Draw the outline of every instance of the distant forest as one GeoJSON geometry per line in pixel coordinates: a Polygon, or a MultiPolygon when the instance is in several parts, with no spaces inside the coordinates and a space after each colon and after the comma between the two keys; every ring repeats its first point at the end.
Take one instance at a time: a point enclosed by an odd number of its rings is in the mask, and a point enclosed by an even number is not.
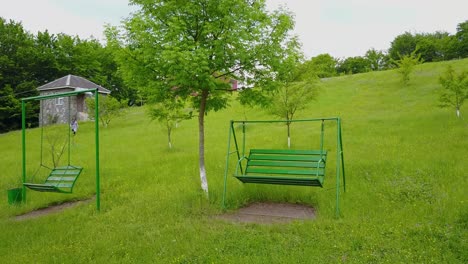
{"type": "MultiPolygon", "coordinates": [[[[46,83],[69,74],[77,75],[88,79],[110,90],[113,97],[120,101],[128,99],[129,105],[141,100],[138,88],[125,81],[125,72],[120,71],[116,57],[118,46],[102,43],[95,39],[81,39],[77,36],[71,36],[63,33],[59,34],[50,34],[47,30],[33,34],[24,29],[22,23],[4,19],[0,17],[0,133],[21,128],[21,111],[20,98],[38,95],[36,88],[46,83]]],[[[370,49],[362,56],[343,58],[335,58],[329,54],[322,54],[303,62],[304,66],[320,78],[396,68],[396,61],[416,50],[424,62],[442,61],[468,57],[468,20],[457,25],[456,34],[452,35],[446,32],[424,33],[414,33],[406,32],[398,36],[392,41],[388,51],[370,49]]],[[[32,127],[38,126],[38,105],[32,102],[28,114],[27,124],[32,127]]]]}

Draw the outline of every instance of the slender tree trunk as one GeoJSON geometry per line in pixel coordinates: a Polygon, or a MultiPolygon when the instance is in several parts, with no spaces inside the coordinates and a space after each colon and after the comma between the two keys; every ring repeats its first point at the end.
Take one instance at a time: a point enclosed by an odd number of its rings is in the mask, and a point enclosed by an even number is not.
{"type": "Polygon", "coordinates": [[[289,149],[291,145],[290,134],[290,127],[291,123],[289,122],[287,122],[287,128],[288,142],[288,147],[289,149]]]}
{"type": "Polygon", "coordinates": [[[169,124],[168,124],[167,128],[168,136],[168,144],[170,149],[172,149],[171,136],[171,128],[169,124]]]}
{"type": "Polygon", "coordinates": [[[460,118],[460,109],[461,108],[457,107],[456,112],[458,118],[460,118]]]}
{"type": "Polygon", "coordinates": [[[203,90],[202,94],[201,95],[201,100],[200,104],[198,122],[199,120],[199,167],[201,183],[201,187],[208,197],[208,184],[205,167],[204,150],[204,119],[208,94],[208,90],[203,90]]]}

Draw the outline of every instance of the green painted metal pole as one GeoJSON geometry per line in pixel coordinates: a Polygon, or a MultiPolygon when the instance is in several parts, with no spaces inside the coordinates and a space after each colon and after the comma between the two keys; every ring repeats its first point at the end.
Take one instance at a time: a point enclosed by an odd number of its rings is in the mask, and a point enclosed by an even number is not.
{"type": "Polygon", "coordinates": [[[26,189],[24,185],[24,184],[26,180],[26,130],[25,132],[26,126],[26,117],[25,119],[26,110],[25,101],[22,101],[21,105],[22,107],[22,184],[22,200],[24,204],[26,201],[26,189]]]}
{"type": "Polygon", "coordinates": [[[228,144],[227,149],[226,164],[224,176],[224,186],[222,202],[223,209],[225,209],[226,208],[225,201],[227,190],[227,178],[229,163],[230,149],[231,135],[233,128],[233,122],[231,119],[230,123],[228,135],[228,144]]]}
{"type": "MultiPolygon", "coordinates": [[[[236,135],[234,127],[234,121],[230,121],[233,123],[231,123],[232,133],[236,149],[237,157],[239,161],[241,158],[239,153],[239,149],[236,135]]],[[[241,174],[243,174],[243,169],[242,164],[239,164],[240,170],[241,170],[241,174]]]]}
{"type": "MultiPolygon", "coordinates": [[[[245,151],[246,139],[245,126],[245,122],[243,122],[242,125],[243,138],[242,153],[242,157],[245,157],[245,151]]],[[[241,171],[242,173],[242,170],[241,171]]]]}
{"type": "Polygon", "coordinates": [[[43,122],[44,118],[43,117],[44,110],[43,106],[43,102],[41,99],[40,103],[41,119],[39,126],[40,124],[41,129],[41,133],[40,150],[40,164],[42,167],[43,163],[43,137],[44,131],[43,126],[44,128],[43,122]]]}
{"type": "Polygon", "coordinates": [[[320,155],[321,160],[323,157],[323,153],[324,139],[324,120],[322,120],[321,125],[321,130],[320,145],[321,157],[320,155]]]}
{"type": "Polygon", "coordinates": [[[337,122],[337,145],[336,150],[337,148],[336,165],[336,217],[339,217],[340,215],[339,200],[340,197],[339,196],[340,188],[339,190],[340,180],[340,164],[339,160],[341,155],[340,152],[340,143],[339,145],[340,139],[340,129],[341,131],[340,124],[340,119],[338,118],[336,122],[337,122]]]}
{"type": "Polygon", "coordinates": [[[96,205],[97,211],[100,211],[100,178],[99,157],[99,98],[98,89],[96,89],[94,93],[95,93],[95,143],[96,151],[95,149],[96,155],[95,153],[96,159],[95,163],[96,169],[96,205]]]}
{"type": "Polygon", "coordinates": [[[339,136],[340,142],[339,140],[340,146],[341,160],[342,172],[343,184],[344,192],[346,192],[346,188],[345,173],[344,156],[344,152],[342,144],[342,137],[341,124],[341,120],[340,123],[340,138],[339,136]]]}
{"type": "Polygon", "coordinates": [[[288,122],[292,123],[299,122],[321,121],[323,120],[326,121],[331,121],[336,120],[339,118],[337,117],[326,117],[322,118],[305,119],[285,120],[241,120],[243,121],[236,120],[232,121],[235,123],[247,123],[245,124],[252,123],[283,123],[288,122]]]}
{"type": "Polygon", "coordinates": [[[31,97],[23,98],[21,99],[25,101],[34,100],[53,99],[53,98],[66,97],[74,95],[83,94],[90,92],[91,93],[95,93],[93,92],[97,89],[85,89],[83,90],[74,91],[70,92],[58,93],[31,97]]]}
{"type": "Polygon", "coordinates": [[[71,151],[70,146],[71,148],[70,140],[71,142],[71,131],[70,127],[71,121],[71,97],[69,97],[67,98],[68,104],[68,127],[67,125],[68,133],[68,166],[70,166],[71,151]]]}

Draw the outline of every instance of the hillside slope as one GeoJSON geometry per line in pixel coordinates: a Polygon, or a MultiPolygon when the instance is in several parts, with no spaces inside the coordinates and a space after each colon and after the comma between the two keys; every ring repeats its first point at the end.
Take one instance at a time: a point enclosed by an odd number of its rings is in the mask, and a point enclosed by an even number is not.
{"type": "MultiPolygon", "coordinates": [[[[133,108],[101,130],[102,211],[98,214],[93,203],[85,203],[62,212],[24,221],[13,221],[12,216],[55,203],[89,197],[94,194],[92,144],[94,130],[91,123],[82,123],[72,148],[74,161],[85,167],[74,194],[68,195],[28,192],[28,203],[20,207],[7,206],[6,199],[0,205],[0,258],[2,263],[30,262],[45,263],[266,263],[468,263],[468,203],[466,194],[468,173],[468,118],[457,119],[454,110],[437,108],[438,77],[451,64],[457,71],[468,70],[468,59],[455,61],[418,65],[408,87],[401,87],[396,71],[375,72],[321,80],[320,96],[297,118],[336,116],[342,117],[347,191],[342,196],[342,218],[334,218],[335,194],[334,159],[328,160],[325,188],[243,185],[229,176],[228,211],[255,201],[273,201],[299,203],[314,206],[317,211],[317,220],[273,225],[235,224],[214,218],[222,212],[221,208],[229,119],[273,119],[264,112],[243,107],[234,101],[228,109],[206,116],[206,158],[210,197],[209,202],[199,187],[197,132],[196,120],[183,121],[173,134],[174,149],[168,150],[165,129],[155,122],[151,122],[142,108],[133,108]]],[[[0,178],[0,190],[6,190],[18,185],[21,169],[20,132],[0,134],[0,166],[4,174],[0,178]]],[[[285,146],[285,126],[249,127],[247,144],[259,146],[285,146]]],[[[293,147],[299,148],[318,145],[319,127],[315,125],[310,127],[293,125],[293,147]]],[[[28,150],[38,150],[39,128],[28,131],[28,150]]],[[[326,149],[333,151],[335,137],[333,124],[326,124],[326,149]]],[[[468,115],[468,104],[461,109],[462,116],[468,115]]],[[[31,161],[30,168],[38,165],[31,161]]]]}

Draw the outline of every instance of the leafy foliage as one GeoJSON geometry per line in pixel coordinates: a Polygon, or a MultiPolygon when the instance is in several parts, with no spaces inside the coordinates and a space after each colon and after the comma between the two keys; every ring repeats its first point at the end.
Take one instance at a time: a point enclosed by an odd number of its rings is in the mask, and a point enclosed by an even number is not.
{"type": "Polygon", "coordinates": [[[391,42],[391,46],[389,50],[389,56],[394,61],[398,60],[402,56],[409,56],[417,47],[422,59],[426,62],[448,60],[460,57],[460,43],[454,35],[450,35],[449,33],[438,31],[434,33],[420,33],[414,34],[407,32],[398,36],[391,42]]]}
{"type": "Polygon", "coordinates": [[[455,36],[456,36],[457,42],[457,49],[459,57],[463,58],[467,58],[468,56],[468,20],[465,21],[457,25],[457,32],[455,36]]]}
{"type": "Polygon", "coordinates": [[[271,13],[266,10],[265,1],[228,0],[158,1],[134,0],[130,2],[141,8],[125,22],[125,31],[122,36],[115,31],[108,33],[109,41],[122,47],[120,59],[125,79],[161,101],[173,96],[189,101],[198,111],[199,133],[199,164],[202,189],[208,192],[204,160],[204,118],[209,111],[217,111],[227,106],[231,79],[240,80],[247,86],[266,89],[275,89],[274,80],[279,77],[279,70],[283,56],[291,46],[299,47],[296,39],[289,36],[289,32],[294,26],[292,15],[284,10],[275,11],[271,13]]]}
{"type": "Polygon", "coordinates": [[[172,148],[172,144],[171,135],[173,129],[177,127],[178,123],[179,123],[183,120],[192,118],[192,113],[191,109],[185,108],[184,102],[177,98],[172,99],[170,98],[168,99],[149,106],[149,114],[152,120],[156,120],[163,124],[167,130],[168,142],[169,148],[172,148]]]}
{"type": "Polygon", "coordinates": [[[312,58],[304,63],[304,67],[306,67],[308,71],[320,78],[325,78],[332,77],[337,75],[336,66],[337,68],[337,60],[334,58],[329,54],[321,54],[317,56],[312,58]]]}
{"type": "MultiPolygon", "coordinates": [[[[24,30],[22,24],[0,18],[0,98],[2,105],[0,112],[0,133],[20,128],[21,124],[20,98],[38,95],[37,87],[51,81],[69,74],[79,75],[110,89],[116,98],[123,100],[134,98],[132,90],[125,86],[117,69],[117,64],[114,58],[114,54],[112,48],[104,47],[96,39],[83,40],[76,36],[71,36],[64,34],[50,34],[47,30],[34,35],[24,30]]],[[[35,102],[28,102],[27,125],[33,127],[38,125],[39,104],[35,102]]]]}
{"type": "MultiPolygon", "coordinates": [[[[103,96],[99,95],[99,112],[98,112],[101,123],[104,127],[108,126],[112,119],[121,115],[122,111],[125,107],[127,103],[126,101],[120,102],[111,96],[103,96]]],[[[86,97],[86,103],[88,111],[89,118],[95,118],[95,104],[94,97],[86,97]]]]}
{"type": "Polygon", "coordinates": [[[448,66],[446,71],[444,75],[440,76],[439,81],[443,87],[440,91],[440,95],[439,100],[441,107],[454,107],[456,111],[457,117],[460,118],[460,109],[464,102],[468,97],[468,71],[464,71],[457,75],[452,66],[448,66]]]}
{"type": "Polygon", "coordinates": [[[396,60],[395,63],[398,67],[398,70],[397,70],[401,77],[401,81],[404,86],[408,85],[410,80],[410,75],[413,71],[414,70],[414,66],[421,63],[422,62],[420,54],[416,54],[418,50],[419,49],[415,49],[411,54],[407,55],[400,56],[400,58],[397,62],[396,60]]]}
{"type": "Polygon", "coordinates": [[[362,73],[370,71],[371,69],[370,61],[363,57],[358,56],[354,57],[349,57],[338,63],[337,72],[340,73],[351,74],[362,73]]]}
{"type": "Polygon", "coordinates": [[[368,60],[370,69],[373,71],[377,71],[387,69],[389,66],[389,57],[382,51],[378,51],[372,48],[366,52],[365,57],[368,60]]]}
{"type": "MultiPolygon", "coordinates": [[[[278,89],[274,91],[267,96],[269,101],[268,110],[269,113],[283,120],[289,121],[293,119],[298,111],[305,109],[312,101],[317,96],[316,73],[317,68],[311,66],[312,60],[307,63],[300,64],[300,57],[296,56],[294,51],[285,58],[281,69],[284,74],[279,75],[278,81],[281,81],[278,89]]],[[[288,139],[288,147],[290,147],[290,130],[291,122],[286,122],[288,139]]]]}

